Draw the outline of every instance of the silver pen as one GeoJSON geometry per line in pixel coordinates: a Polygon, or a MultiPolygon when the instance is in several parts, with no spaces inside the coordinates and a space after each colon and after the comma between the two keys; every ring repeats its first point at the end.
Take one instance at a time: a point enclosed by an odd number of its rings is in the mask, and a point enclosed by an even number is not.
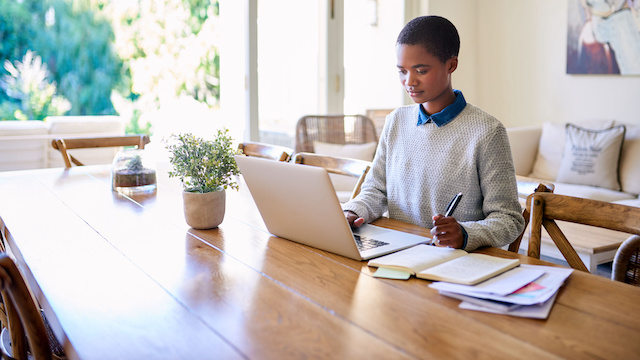
{"type": "Polygon", "coordinates": [[[461,192],[454,196],[454,197],[448,205],[444,216],[447,217],[451,216],[455,210],[459,203],[461,199],[463,194],[461,192]]]}

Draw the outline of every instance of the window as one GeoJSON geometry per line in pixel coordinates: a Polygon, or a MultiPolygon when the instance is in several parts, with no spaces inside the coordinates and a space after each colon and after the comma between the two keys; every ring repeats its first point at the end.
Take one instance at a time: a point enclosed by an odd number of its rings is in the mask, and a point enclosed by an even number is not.
{"type": "Polygon", "coordinates": [[[221,105],[224,115],[234,119],[237,126],[245,126],[244,138],[292,147],[296,121],[305,114],[322,114],[337,113],[364,114],[367,109],[394,108],[403,104],[402,89],[398,82],[395,60],[395,38],[404,24],[404,6],[395,0],[307,0],[275,0],[265,1],[249,0],[247,9],[241,5],[221,4],[221,16],[228,25],[223,35],[227,43],[246,44],[242,46],[230,46],[221,51],[221,105]],[[252,61],[252,51],[257,53],[254,63],[257,68],[257,90],[250,96],[245,96],[255,85],[255,79],[244,75],[252,61]],[[236,31],[240,23],[246,24],[252,18],[256,19],[255,35],[247,35],[248,25],[241,31],[236,31]],[[257,109],[257,115],[247,115],[257,109]]]}

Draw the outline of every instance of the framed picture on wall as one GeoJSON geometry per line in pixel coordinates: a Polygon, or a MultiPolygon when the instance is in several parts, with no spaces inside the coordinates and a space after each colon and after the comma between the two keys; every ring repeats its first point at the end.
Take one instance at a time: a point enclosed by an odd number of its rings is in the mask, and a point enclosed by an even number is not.
{"type": "Polygon", "coordinates": [[[640,75],[640,0],[568,0],[567,69],[567,74],[607,74],[640,75]]]}

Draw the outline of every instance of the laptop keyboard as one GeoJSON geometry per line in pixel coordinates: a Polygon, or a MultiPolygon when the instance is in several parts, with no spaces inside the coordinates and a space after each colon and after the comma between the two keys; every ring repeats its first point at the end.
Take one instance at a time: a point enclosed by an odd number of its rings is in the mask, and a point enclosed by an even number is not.
{"type": "Polygon", "coordinates": [[[386,245],[390,244],[389,243],[369,238],[361,236],[357,234],[354,234],[358,249],[361,251],[369,250],[375,248],[386,245]]]}

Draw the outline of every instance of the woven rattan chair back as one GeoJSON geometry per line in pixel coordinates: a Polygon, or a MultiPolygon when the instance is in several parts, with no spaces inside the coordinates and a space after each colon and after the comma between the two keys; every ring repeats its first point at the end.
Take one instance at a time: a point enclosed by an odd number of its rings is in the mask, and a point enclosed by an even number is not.
{"type": "Polygon", "coordinates": [[[363,115],[307,115],[299,119],[296,126],[295,152],[315,152],[313,142],[316,141],[338,144],[361,144],[378,141],[374,124],[371,119],[363,115]]]}
{"type": "Polygon", "coordinates": [[[623,242],[617,251],[612,266],[612,280],[624,282],[636,286],[640,286],[640,236],[634,235],[623,242]]]}

